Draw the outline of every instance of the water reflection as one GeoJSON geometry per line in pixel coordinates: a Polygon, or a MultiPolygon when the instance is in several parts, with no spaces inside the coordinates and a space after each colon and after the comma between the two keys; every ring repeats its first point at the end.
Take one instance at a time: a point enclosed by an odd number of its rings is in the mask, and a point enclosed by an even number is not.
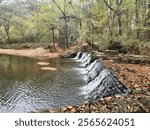
{"type": "Polygon", "coordinates": [[[73,69],[71,68],[77,66],[77,63],[75,63],[71,60],[67,59],[56,59],[44,60],[44,61],[49,62],[50,63],[50,67],[53,67],[58,69],[58,71],[54,72],[41,70],[39,65],[37,65],[37,62],[42,61],[43,61],[43,60],[26,58],[25,57],[21,57],[5,55],[0,55],[0,112],[26,112],[42,108],[47,108],[68,105],[79,104],[83,102],[83,98],[80,94],[79,96],[80,86],[84,85],[85,83],[77,72],[73,69]]]}

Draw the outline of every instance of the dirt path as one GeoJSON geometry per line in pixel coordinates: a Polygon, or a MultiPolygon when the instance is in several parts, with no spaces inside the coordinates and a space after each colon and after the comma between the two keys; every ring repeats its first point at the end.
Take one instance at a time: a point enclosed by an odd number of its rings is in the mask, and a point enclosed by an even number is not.
{"type": "Polygon", "coordinates": [[[34,58],[54,58],[59,57],[59,55],[63,52],[54,53],[50,53],[49,50],[45,50],[44,48],[39,48],[35,49],[21,50],[7,49],[0,49],[0,54],[7,54],[11,55],[22,56],[34,58]]]}

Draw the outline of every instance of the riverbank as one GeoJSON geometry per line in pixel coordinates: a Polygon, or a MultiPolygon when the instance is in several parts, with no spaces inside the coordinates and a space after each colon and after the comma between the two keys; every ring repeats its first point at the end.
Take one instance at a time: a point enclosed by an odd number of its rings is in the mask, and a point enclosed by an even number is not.
{"type": "Polygon", "coordinates": [[[0,49],[0,54],[5,54],[12,55],[21,56],[33,58],[57,58],[64,52],[62,51],[57,51],[57,53],[50,53],[50,52],[47,48],[47,50],[41,47],[40,48],[32,49],[17,50],[13,49],[0,49]]]}

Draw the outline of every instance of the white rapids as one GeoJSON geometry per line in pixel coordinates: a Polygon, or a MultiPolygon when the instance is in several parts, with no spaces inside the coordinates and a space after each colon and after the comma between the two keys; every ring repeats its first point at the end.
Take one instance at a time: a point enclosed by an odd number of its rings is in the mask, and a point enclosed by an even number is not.
{"type": "Polygon", "coordinates": [[[99,59],[97,59],[93,61],[90,59],[92,59],[91,54],[86,53],[88,52],[81,53],[83,52],[78,52],[76,57],[72,59],[74,59],[79,62],[81,62],[80,66],[77,68],[75,69],[77,70],[82,74],[87,83],[87,85],[86,85],[81,88],[81,94],[84,94],[85,96],[89,101],[94,100],[99,98],[103,98],[108,96],[123,95],[121,96],[126,95],[128,94],[130,90],[121,82],[120,82],[112,72],[103,65],[99,59]]]}

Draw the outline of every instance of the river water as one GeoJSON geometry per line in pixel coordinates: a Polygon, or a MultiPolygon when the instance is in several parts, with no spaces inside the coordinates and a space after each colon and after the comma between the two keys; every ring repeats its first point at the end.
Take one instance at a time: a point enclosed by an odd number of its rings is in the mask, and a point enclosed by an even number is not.
{"type": "Polygon", "coordinates": [[[82,77],[82,75],[77,71],[74,68],[78,67],[79,63],[71,59],[60,59],[62,58],[52,59],[42,60],[8,55],[0,55],[0,112],[15,112],[13,113],[35,111],[40,109],[44,109],[58,107],[68,105],[77,105],[83,103],[85,99],[84,98],[80,93],[81,89],[80,88],[86,84],[82,77]],[[41,70],[39,65],[37,65],[37,62],[42,62],[45,61],[50,63],[49,67],[54,67],[58,69],[58,71],[49,71],[41,70]]]}

